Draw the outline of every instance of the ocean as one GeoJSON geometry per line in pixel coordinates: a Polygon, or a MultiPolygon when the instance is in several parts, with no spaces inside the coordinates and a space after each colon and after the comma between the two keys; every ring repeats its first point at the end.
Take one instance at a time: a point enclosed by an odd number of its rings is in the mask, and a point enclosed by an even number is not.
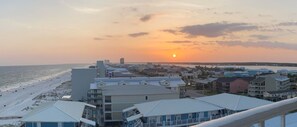
{"type": "Polygon", "coordinates": [[[16,87],[29,84],[37,81],[49,78],[61,73],[68,71],[72,68],[79,67],[83,67],[88,65],[78,64],[65,64],[63,65],[42,65],[22,66],[0,66],[0,92],[6,90],[16,87]]]}

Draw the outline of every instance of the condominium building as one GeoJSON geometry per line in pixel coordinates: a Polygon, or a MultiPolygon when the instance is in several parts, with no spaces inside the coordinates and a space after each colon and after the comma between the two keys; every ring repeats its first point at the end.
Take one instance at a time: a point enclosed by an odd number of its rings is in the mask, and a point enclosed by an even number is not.
{"type": "Polygon", "coordinates": [[[167,77],[166,85],[161,77],[136,77],[134,78],[99,78],[95,79],[97,82],[90,85],[90,89],[88,93],[88,103],[92,104],[97,106],[97,114],[98,118],[97,119],[97,123],[101,126],[118,125],[122,124],[122,110],[129,107],[133,106],[134,104],[165,99],[176,99],[180,97],[180,91],[178,87],[179,85],[184,86],[185,84],[181,79],[177,80],[179,78],[172,78],[172,80],[167,77]]]}
{"type": "Polygon", "coordinates": [[[73,68],[71,74],[72,72],[71,78],[72,88],[71,99],[77,101],[82,100],[86,100],[87,98],[87,92],[89,89],[89,84],[93,82],[94,82],[94,80],[97,76],[97,69],[93,68],[75,68],[74,70],[73,68]]]}
{"type": "Polygon", "coordinates": [[[250,96],[259,97],[263,97],[263,93],[266,91],[272,91],[289,90],[290,88],[290,79],[286,76],[282,76],[279,74],[271,74],[267,75],[259,76],[257,78],[251,81],[248,90],[248,95],[250,96]]]}
{"type": "Polygon", "coordinates": [[[240,77],[242,78],[234,77],[220,77],[222,78],[218,78],[215,82],[215,87],[218,92],[223,93],[245,93],[247,92],[250,81],[254,79],[253,77],[240,77]]]}
{"type": "Polygon", "coordinates": [[[124,126],[127,127],[169,127],[173,126],[177,127],[182,126],[189,126],[201,123],[202,122],[218,118],[238,112],[244,111],[250,109],[264,105],[271,104],[272,102],[255,98],[247,97],[238,95],[228,94],[220,94],[218,95],[210,96],[193,99],[180,99],[162,100],[144,103],[138,104],[123,110],[124,126]]]}
{"type": "Polygon", "coordinates": [[[49,102],[35,109],[29,113],[24,116],[21,120],[21,123],[22,121],[24,127],[95,127],[95,118],[93,114],[93,111],[94,113],[96,107],[92,105],[80,102],[64,101],[58,101],[54,102],[49,102]]]}

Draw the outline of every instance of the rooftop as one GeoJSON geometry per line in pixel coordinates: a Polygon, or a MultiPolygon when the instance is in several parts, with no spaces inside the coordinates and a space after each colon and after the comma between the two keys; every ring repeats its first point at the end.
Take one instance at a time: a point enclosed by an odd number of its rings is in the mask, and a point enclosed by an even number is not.
{"type": "Polygon", "coordinates": [[[94,125],[96,123],[91,121],[84,118],[82,118],[83,112],[85,108],[85,106],[93,107],[94,109],[94,106],[84,103],[80,102],[66,101],[57,101],[55,102],[50,102],[46,103],[35,109],[31,112],[27,114],[23,117],[21,121],[26,122],[84,122],[88,121],[87,125],[88,124],[94,125]]]}
{"type": "Polygon", "coordinates": [[[195,99],[199,100],[212,104],[216,105],[223,108],[229,109],[235,111],[240,111],[250,109],[261,106],[269,104],[273,103],[272,102],[255,98],[244,96],[231,94],[223,93],[224,94],[220,94],[211,96],[202,97],[198,98],[195,99]]]}
{"type": "Polygon", "coordinates": [[[171,87],[185,86],[185,82],[179,77],[118,77],[116,78],[97,78],[96,77],[95,82],[101,82],[105,84],[106,85],[119,85],[120,82],[120,84],[131,85],[138,85],[143,83],[147,83],[149,85],[155,85],[159,86],[162,85],[162,81],[163,82],[168,84],[164,84],[167,85],[171,87]]]}
{"type": "Polygon", "coordinates": [[[138,104],[135,104],[134,107],[138,109],[138,110],[144,117],[155,116],[165,115],[180,114],[198,112],[211,111],[223,109],[223,108],[201,101],[198,101],[194,99],[191,99],[187,98],[185,99],[180,99],[162,100],[156,101],[138,104]]]}
{"type": "Polygon", "coordinates": [[[103,94],[106,95],[142,95],[159,94],[170,94],[177,93],[173,91],[164,87],[151,85],[112,85],[110,86],[104,86],[103,89],[103,94]]]}

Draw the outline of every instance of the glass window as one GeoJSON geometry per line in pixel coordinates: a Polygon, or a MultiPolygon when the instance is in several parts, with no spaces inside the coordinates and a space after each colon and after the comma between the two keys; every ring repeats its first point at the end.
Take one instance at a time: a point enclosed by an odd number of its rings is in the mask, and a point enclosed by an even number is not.
{"type": "Polygon", "coordinates": [[[111,113],[105,113],[105,120],[112,120],[112,116],[111,113]]]}
{"type": "Polygon", "coordinates": [[[105,111],[111,111],[111,104],[107,104],[106,106],[105,104],[105,111]]]}
{"type": "Polygon", "coordinates": [[[196,115],[196,113],[192,113],[192,118],[197,118],[196,115]]]}
{"type": "Polygon", "coordinates": [[[207,118],[208,118],[208,112],[204,112],[204,117],[207,118]]]}
{"type": "Polygon", "coordinates": [[[27,122],[25,125],[25,127],[37,127],[37,123],[27,122]]]}
{"type": "Polygon", "coordinates": [[[166,116],[161,116],[163,117],[159,117],[161,118],[160,121],[166,121],[166,116]]]}
{"type": "Polygon", "coordinates": [[[63,127],[74,127],[76,125],[73,123],[63,123],[63,127]]]}
{"type": "Polygon", "coordinates": [[[111,103],[111,96],[105,96],[105,102],[107,103],[111,103]]]}
{"type": "Polygon", "coordinates": [[[171,121],[175,121],[176,120],[176,116],[175,115],[171,115],[171,121]]]}
{"type": "Polygon", "coordinates": [[[182,114],[181,117],[182,120],[187,120],[188,118],[188,114],[182,114]]]}
{"type": "Polygon", "coordinates": [[[58,127],[58,123],[44,122],[42,122],[41,125],[41,127],[58,127]]]}

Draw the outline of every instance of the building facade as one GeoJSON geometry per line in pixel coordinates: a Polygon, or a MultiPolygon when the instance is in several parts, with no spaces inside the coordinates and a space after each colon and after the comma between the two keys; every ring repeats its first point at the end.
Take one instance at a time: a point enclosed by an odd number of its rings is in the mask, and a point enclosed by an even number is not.
{"type": "MultiPolygon", "coordinates": [[[[96,79],[97,82],[90,85],[90,89],[88,93],[88,103],[92,104],[97,106],[97,112],[98,110],[97,117],[98,115],[97,121],[100,126],[117,125],[121,125],[123,121],[122,114],[122,110],[129,107],[133,106],[134,104],[152,101],[164,99],[175,99],[180,98],[180,91],[172,88],[167,84],[165,88],[162,84],[162,80],[160,80],[157,85],[153,83],[157,80],[153,77],[149,78],[143,78],[148,80],[139,80],[140,77],[134,79],[132,78],[112,78],[108,80],[106,78],[102,78],[96,79]]],[[[174,86],[173,81],[172,84],[174,86]]],[[[181,85],[185,85],[184,83],[181,85]]]]}
{"type": "Polygon", "coordinates": [[[77,101],[82,100],[86,100],[87,98],[87,93],[89,89],[89,84],[93,83],[95,78],[97,77],[97,69],[93,68],[82,68],[78,69],[72,69],[71,81],[72,85],[72,92],[71,99],[77,101]]]}
{"type": "Polygon", "coordinates": [[[248,90],[248,95],[251,96],[258,97],[262,98],[264,93],[264,92],[269,91],[276,91],[289,90],[291,85],[290,80],[288,77],[284,76],[280,76],[280,74],[268,74],[270,75],[259,76],[255,79],[251,81],[248,90]]]}
{"type": "Polygon", "coordinates": [[[223,78],[218,78],[215,82],[215,87],[218,92],[223,93],[247,93],[248,88],[250,81],[254,79],[255,78],[249,77],[244,77],[240,78],[234,77],[221,77],[223,78]]]}
{"type": "Polygon", "coordinates": [[[217,95],[209,96],[193,99],[183,99],[161,100],[157,101],[138,104],[123,110],[124,126],[127,127],[169,127],[176,126],[174,127],[185,126],[189,126],[201,123],[207,121],[219,118],[224,116],[243,111],[272,103],[268,101],[255,98],[247,97],[238,95],[228,94],[221,94],[217,95]]]}

